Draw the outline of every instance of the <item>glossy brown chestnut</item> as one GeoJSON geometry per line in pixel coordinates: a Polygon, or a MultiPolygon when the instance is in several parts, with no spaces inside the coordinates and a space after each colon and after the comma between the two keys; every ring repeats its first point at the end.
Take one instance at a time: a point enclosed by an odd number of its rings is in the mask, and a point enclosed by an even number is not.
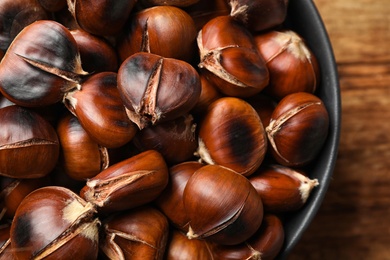
{"type": "Polygon", "coordinates": [[[270,76],[269,84],[264,91],[276,98],[280,99],[289,94],[299,92],[303,92],[314,93],[318,86],[319,82],[319,67],[315,56],[304,41],[302,37],[292,30],[278,31],[274,30],[269,32],[255,35],[255,39],[256,45],[260,53],[266,61],[270,76]]]}
{"type": "Polygon", "coordinates": [[[39,188],[50,185],[50,181],[48,176],[44,176],[46,177],[31,179],[20,179],[4,178],[0,179],[0,188],[1,186],[0,198],[3,202],[3,206],[4,214],[6,218],[11,219],[14,217],[16,210],[20,204],[23,199],[31,192],[39,188]]]}
{"type": "Polygon", "coordinates": [[[11,226],[10,236],[11,240],[11,247],[17,259],[97,259],[98,249],[98,230],[100,222],[95,215],[96,211],[92,204],[88,203],[83,200],[76,194],[65,188],[54,186],[47,186],[34,191],[27,196],[21,203],[17,210],[11,226]]]}
{"type": "Polygon", "coordinates": [[[223,94],[231,96],[242,97],[248,97],[257,93],[264,89],[268,83],[269,79],[269,74],[264,60],[257,50],[252,35],[245,27],[230,16],[221,16],[211,20],[205,24],[198,34],[197,41],[200,54],[200,63],[197,65],[208,73],[210,78],[223,94]]]}
{"type": "Polygon", "coordinates": [[[199,75],[197,71],[188,63],[177,59],[167,58],[153,54],[144,52],[140,52],[133,55],[126,59],[121,65],[118,72],[118,88],[123,102],[127,110],[127,113],[130,119],[137,124],[140,129],[161,122],[172,120],[188,113],[195,105],[199,98],[201,89],[199,75]]]}
{"type": "Polygon", "coordinates": [[[300,209],[305,204],[313,189],[315,187],[319,185],[318,179],[311,179],[303,174],[304,173],[285,166],[275,165],[264,166],[254,174],[249,177],[249,180],[252,184],[262,199],[264,209],[268,212],[276,213],[294,211],[300,209]]]}
{"type": "Polygon", "coordinates": [[[121,260],[129,259],[140,260],[162,260],[164,255],[168,238],[169,230],[169,225],[165,216],[155,208],[148,206],[134,208],[130,211],[122,212],[120,214],[111,216],[104,224],[102,230],[103,238],[100,243],[100,248],[107,258],[121,260]]]}
{"type": "Polygon", "coordinates": [[[80,193],[81,197],[97,206],[99,212],[106,213],[111,213],[129,209],[146,204],[155,200],[168,184],[168,168],[161,154],[154,150],[150,150],[139,154],[119,163],[112,165],[94,177],[88,180],[86,184],[80,193]]]}
{"type": "Polygon", "coordinates": [[[36,113],[25,108],[14,105],[0,109],[0,175],[15,178],[38,178],[47,175],[56,165],[59,155],[59,141],[55,129],[46,120],[36,113]]]}
{"type": "Polygon", "coordinates": [[[265,214],[263,220],[262,224],[258,231],[249,239],[244,243],[238,245],[232,246],[223,246],[217,245],[213,247],[214,258],[212,259],[237,260],[245,259],[248,260],[255,260],[259,259],[264,260],[272,260],[276,258],[282,247],[284,242],[284,230],[283,225],[281,220],[278,216],[271,214],[265,214]]]}
{"type": "Polygon", "coordinates": [[[131,16],[125,30],[119,40],[117,48],[121,59],[123,61],[130,56],[138,52],[147,52],[162,56],[166,58],[173,58],[183,60],[188,62],[192,61],[196,53],[196,37],[197,33],[194,22],[190,16],[186,12],[179,8],[172,6],[154,6],[156,7],[147,8],[140,11],[131,16]]]}
{"type": "Polygon", "coordinates": [[[199,143],[197,153],[201,160],[209,164],[215,164],[227,167],[243,175],[248,176],[254,172],[261,164],[265,155],[267,147],[267,138],[261,121],[256,111],[246,102],[241,99],[232,97],[225,97],[217,100],[210,105],[207,113],[199,125],[199,143]]]}
{"type": "Polygon", "coordinates": [[[64,170],[67,175],[76,180],[86,180],[93,177],[109,166],[109,155],[106,147],[102,147],[94,141],[84,129],[76,117],[69,113],[67,113],[60,119],[56,129],[60,143],[61,152],[60,153],[59,166],[64,170]]]}
{"type": "Polygon", "coordinates": [[[322,101],[316,96],[312,94],[303,92],[299,92],[288,95],[279,102],[272,115],[270,123],[266,129],[268,139],[271,145],[272,153],[277,162],[286,166],[301,166],[306,165],[314,159],[320,151],[327,137],[329,125],[329,118],[327,110],[322,101]]]}
{"type": "Polygon", "coordinates": [[[48,14],[40,4],[37,0],[2,0],[0,3],[0,22],[1,26],[0,35],[0,50],[5,52],[13,40],[22,29],[28,25],[38,20],[44,20],[49,18],[48,14]]]}
{"type": "Polygon", "coordinates": [[[274,27],[282,24],[285,20],[287,14],[288,0],[260,0],[256,1],[248,0],[230,0],[229,3],[231,7],[231,11],[230,15],[241,22],[249,29],[252,31],[263,31],[274,27]]]}
{"type": "Polygon", "coordinates": [[[0,64],[0,90],[4,96],[16,104],[28,107],[34,107],[51,105],[61,100],[65,92],[78,87],[82,76],[86,74],[81,68],[80,55],[75,40],[67,28],[57,22],[49,20],[45,20],[35,22],[25,27],[16,37],[9,48],[0,64]]]}
{"type": "Polygon", "coordinates": [[[164,259],[171,260],[180,260],[184,259],[189,260],[200,260],[198,259],[207,260],[214,260],[212,253],[211,245],[210,245],[204,240],[192,239],[188,239],[185,234],[177,230],[170,231],[170,236],[167,247],[166,252],[166,258],[164,259]]]}
{"type": "Polygon", "coordinates": [[[187,114],[170,121],[147,127],[138,132],[133,139],[134,144],[142,151],[154,149],[161,153],[168,165],[171,165],[183,162],[189,160],[194,157],[193,153],[197,150],[198,143],[195,132],[196,130],[196,124],[192,115],[187,114]]]}
{"type": "Polygon", "coordinates": [[[187,237],[191,239],[197,238],[204,239],[218,244],[227,245],[235,245],[243,242],[253,235],[260,226],[263,218],[263,208],[261,198],[246,177],[222,166],[214,165],[206,165],[196,171],[189,179],[184,190],[183,199],[184,206],[190,221],[187,237]]]}
{"type": "Polygon", "coordinates": [[[189,219],[184,208],[183,201],[183,194],[184,190],[189,178],[193,175],[196,170],[200,169],[204,165],[198,162],[194,161],[189,161],[177,164],[169,168],[169,182],[167,186],[157,199],[156,198],[155,203],[158,207],[175,227],[184,232],[188,231],[189,219]]]}
{"type": "Polygon", "coordinates": [[[92,75],[81,84],[81,89],[66,93],[64,101],[67,107],[78,119],[80,123],[93,140],[102,146],[112,148],[123,146],[133,138],[139,128],[128,118],[117,87],[117,73],[113,72],[103,72],[92,75]]]}
{"type": "Polygon", "coordinates": [[[76,29],[70,31],[76,42],[80,53],[83,69],[91,73],[96,73],[100,72],[109,71],[116,72],[119,66],[118,57],[116,51],[112,45],[105,39],[89,33],[81,29],[76,29]]]}
{"type": "Polygon", "coordinates": [[[79,26],[86,31],[92,34],[103,36],[108,36],[117,35],[121,31],[127,20],[136,2],[135,0],[105,0],[101,1],[87,0],[67,0],[68,7],[74,18],[79,26]]]}

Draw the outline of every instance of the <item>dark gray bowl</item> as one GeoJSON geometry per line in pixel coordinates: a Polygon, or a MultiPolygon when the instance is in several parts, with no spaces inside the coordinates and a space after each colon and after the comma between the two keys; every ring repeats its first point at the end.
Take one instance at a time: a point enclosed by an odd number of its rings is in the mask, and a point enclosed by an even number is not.
{"type": "Polygon", "coordinates": [[[321,152],[315,161],[308,170],[311,178],[318,178],[320,185],[313,190],[307,202],[303,208],[295,213],[285,216],[284,220],[285,234],[285,244],[277,259],[282,259],[286,258],[301,237],[312,221],[321,205],[328,188],[333,172],[335,166],[339,143],[341,120],[341,100],[337,68],[331,44],[327,32],[320,15],[314,3],[310,0],[290,0],[286,26],[292,29],[302,36],[306,41],[308,45],[317,57],[321,71],[321,79],[320,86],[316,94],[323,100],[328,110],[330,118],[330,124],[329,135],[325,144],[321,152]]]}

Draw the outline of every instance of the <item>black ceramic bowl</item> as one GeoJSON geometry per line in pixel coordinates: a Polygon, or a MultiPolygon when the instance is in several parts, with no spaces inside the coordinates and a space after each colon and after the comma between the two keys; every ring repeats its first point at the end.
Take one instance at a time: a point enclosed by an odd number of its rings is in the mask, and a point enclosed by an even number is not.
{"type": "Polygon", "coordinates": [[[288,216],[284,219],[285,235],[285,243],[278,259],[285,259],[297,243],[315,216],[321,205],[328,188],[333,172],[336,160],[339,142],[341,118],[341,101],[337,69],[331,44],[327,32],[320,15],[315,5],[312,0],[290,0],[287,20],[286,25],[304,38],[309,46],[316,56],[319,62],[321,77],[320,87],[316,93],[323,101],[329,111],[330,123],[329,135],[321,152],[314,163],[310,166],[310,178],[317,178],[320,184],[312,192],[307,202],[303,208],[297,212],[288,216]]]}

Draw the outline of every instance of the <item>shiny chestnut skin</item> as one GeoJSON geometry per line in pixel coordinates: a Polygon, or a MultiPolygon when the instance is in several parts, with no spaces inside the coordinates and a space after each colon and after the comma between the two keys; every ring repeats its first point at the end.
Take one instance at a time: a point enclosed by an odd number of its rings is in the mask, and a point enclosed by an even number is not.
{"type": "Polygon", "coordinates": [[[121,60],[123,61],[130,56],[138,52],[148,52],[168,58],[173,58],[183,60],[187,62],[191,62],[196,54],[196,37],[197,33],[194,22],[190,16],[186,12],[179,8],[172,6],[156,6],[144,9],[132,15],[129,20],[128,24],[118,41],[117,49],[121,60]]]}
{"type": "Polygon", "coordinates": [[[270,123],[266,129],[271,151],[276,161],[282,165],[295,167],[307,165],[318,155],[325,141],[328,134],[329,124],[329,116],[326,108],[323,102],[316,96],[312,94],[303,92],[299,92],[288,95],[279,102],[272,114],[270,123]]]}
{"type": "Polygon", "coordinates": [[[118,87],[123,103],[126,108],[129,118],[141,129],[147,126],[175,119],[188,113],[195,105],[199,98],[201,90],[199,74],[189,63],[177,59],[167,58],[154,54],[143,52],[139,52],[126,59],[121,65],[118,72],[118,87]]]}
{"type": "Polygon", "coordinates": [[[104,38],[92,34],[85,31],[81,29],[75,29],[70,31],[76,42],[80,53],[82,65],[84,70],[92,74],[93,73],[108,71],[116,72],[119,66],[118,56],[115,49],[110,42],[104,38]]]}
{"type": "Polygon", "coordinates": [[[0,175],[15,178],[38,178],[47,175],[56,165],[59,155],[59,141],[55,129],[46,120],[36,113],[27,109],[14,105],[0,109],[0,175]]]}
{"type": "Polygon", "coordinates": [[[196,124],[192,115],[191,114],[187,114],[170,121],[147,127],[138,132],[133,139],[133,143],[142,151],[154,149],[161,153],[168,165],[172,165],[186,161],[194,157],[193,153],[197,150],[198,142],[196,136],[196,124]]]}
{"type": "Polygon", "coordinates": [[[27,26],[17,35],[0,63],[0,90],[4,96],[16,104],[23,106],[30,107],[47,106],[61,101],[65,92],[77,87],[81,80],[82,76],[86,74],[81,68],[80,55],[75,40],[67,28],[57,22],[49,20],[41,20],[33,23],[27,26]]]}
{"type": "Polygon", "coordinates": [[[304,171],[299,171],[289,167],[275,164],[270,165],[262,166],[259,170],[248,178],[262,199],[264,208],[267,212],[278,213],[289,212],[299,210],[306,202],[314,188],[319,185],[318,179],[311,179],[305,175],[304,171]]]}
{"type": "Polygon", "coordinates": [[[206,23],[198,33],[197,41],[200,54],[200,61],[198,65],[201,69],[208,73],[209,77],[223,94],[242,98],[251,96],[262,91],[269,82],[269,74],[264,59],[258,52],[254,43],[253,35],[241,24],[235,20],[230,16],[219,16],[206,23]]]}
{"type": "Polygon", "coordinates": [[[102,72],[89,76],[81,85],[81,89],[66,93],[64,101],[68,108],[78,119],[80,123],[93,140],[102,146],[109,148],[113,148],[122,146],[129,142],[134,136],[139,128],[128,118],[117,87],[117,73],[113,72],[102,72]]]}
{"type": "Polygon", "coordinates": [[[235,245],[243,242],[253,235],[260,226],[263,218],[263,208],[261,198],[246,177],[222,166],[214,165],[206,165],[196,171],[189,179],[184,190],[183,197],[183,204],[190,221],[188,230],[187,237],[191,239],[205,239],[208,241],[223,245],[235,245]]]}
{"type": "Polygon", "coordinates": [[[260,0],[256,1],[248,0],[231,0],[229,1],[231,8],[230,15],[244,24],[247,28],[253,32],[262,31],[273,28],[277,26],[282,24],[285,20],[287,14],[288,0],[260,0]]]}
{"type": "Polygon", "coordinates": [[[244,243],[233,246],[225,246],[215,245],[213,248],[213,253],[214,259],[237,260],[245,259],[252,260],[260,259],[263,260],[270,260],[275,259],[283,246],[285,237],[283,225],[281,219],[276,215],[267,213],[264,216],[262,224],[255,234],[244,243]]]}
{"type": "Polygon", "coordinates": [[[166,255],[165,259],[170,260],[180,260],[184,259],[189,260],[196,260],[200,259],[205,260],[214,260],[213,255],[211,250],[211,245],[204,240],[194,239],[188,239],[185,234],[175,229],[170,232],[170,238],[169,238],[166,250],[166,255]]]}
{"type": "Polygon", "coordinates": [[[300,92],[316,93],[315,92],[319,84],[319,76],[320,76],[318,63],[316,57],[302,37],[292,30],[286,30],[280,31],[272,30],[265,33],[255,34],[254,38],[258,49],[260,53],[266,61],[270,77],[269,84],[263,91],[279,100],[289,94],[300,92]]]}
{"type": "Polygon", "coordinates": [[[142,206],[131,210],[122,212],[118,214],[110,216],[103,224],[102,231],[102,239],[100,243],[100,248],[103,253],[103,259],[116,259],[121,260],[130,259],[138,260],[150,259],[159,260],[163,259],[164,254],[166,247],[169,231],[169,224],[165,216],[158,210],[150,206],[142,206]]]}
{"type": "Polygon", "coordinates": [[[164,190],[155,201],[155,203],[160,210],[165,214],[174,227],[184,232],[188,231],[189,220],[184,207],[183,202],[183,193],[188,180],[195,172],[197,170],[204,166],[203,164],[196,161],[185,161],[187,162],[180,163],[170,167],[169,170],[169,181],[167,186],[164,190]]]}
{"type": "Polygon", "coordinates": [[[257,113],[250,104],[241,99],[233,97],[224,97],[215,101],[210,105],[206,114],[199,125],[199,136],[198,134],[199,144],[197,153],[204,163],[220,165],[231,169],[246,176],[251,175],[261,164],[264,158],[267,147],[267,138],[261,121],[257,113]]]}
{"type": "Polygon", "coordinates": [[[1,26],[0,35],[0,50],[4,52],[6,51],[13,40],[22,29],[28,25],[38,20],[44,20],[49,18],[49,15],[40,4],[37,0],[2,0],[0,3],[0,22],[1,26]]]}
{"type": "Polygon", "coordinates": [[[77,23],[81,28],[90,33],[101,36],[115,36],[121,31],[136,2],[135,0],[105,0],[101,1],[87,0],[67,0],[68,7],[77,23]]]}
{"type": "Polygon", "coordinates": [[[67,259],[71,258],[78,259],[97,259],[98,249],[98,230],[100,222],[96,217],[96,210],[91,204],[84,201],[76,194],[65,188],[54,186],[47,186],[34,191],[27,196],[21,203],[16,212],[10,230],[11,246],[14,254],[17,259],[67,259]]]}
{"type": "Polygon", "coordinates": [[[89,135],[82,126],[77,118],[70,113],[66,113],[61,118],[58,123],[56,130],[60,143],[61,152],[60,153],[59,165],[67,175],[76,180],[86,180],[93,177],[109,166],[109,155],[106,147],[103,147],[96,143],[89,135]]]}
{"type": "Polygon", "coordinates": [[[112,165],[94,177],[88,180],[80,192],[81,197],[95,205],[98,209],[100,213],[108,214],[137,207],[151,202],[155,200],[168,184],[168,168],[161,154],[154,150],[150,150],[141,153],[116,164],[112,165]]]}
{"type": "Polygon", "coordinates": [[[30,179],[17,179],[9,178],[3,177],[5,178],[0,179],[0,188],[1,186],[0,198],[3,202],[3,206],[4,214],[6,218],[11,219],[14,217],[16,210],[20,204],[23,199],[31,192],[39,188],[50,185],[50,180],[48,176],[43,176],[45,177],[30,179]]]}

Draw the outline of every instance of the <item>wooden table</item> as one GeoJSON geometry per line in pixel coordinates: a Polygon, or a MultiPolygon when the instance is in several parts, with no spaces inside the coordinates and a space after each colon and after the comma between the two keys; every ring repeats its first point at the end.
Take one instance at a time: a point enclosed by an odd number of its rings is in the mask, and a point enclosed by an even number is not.
{"type": "Polygon", "coordinates": [[[381,260],[390,259],[390,4],[388,0],[332,0],[314,0],[328,31],[338,66],[342,100],[342,125],[339,152],[334,174],[324,201],[318,213],[298,244],[291,253],[289,259],[368,259],[381,260]]]}

